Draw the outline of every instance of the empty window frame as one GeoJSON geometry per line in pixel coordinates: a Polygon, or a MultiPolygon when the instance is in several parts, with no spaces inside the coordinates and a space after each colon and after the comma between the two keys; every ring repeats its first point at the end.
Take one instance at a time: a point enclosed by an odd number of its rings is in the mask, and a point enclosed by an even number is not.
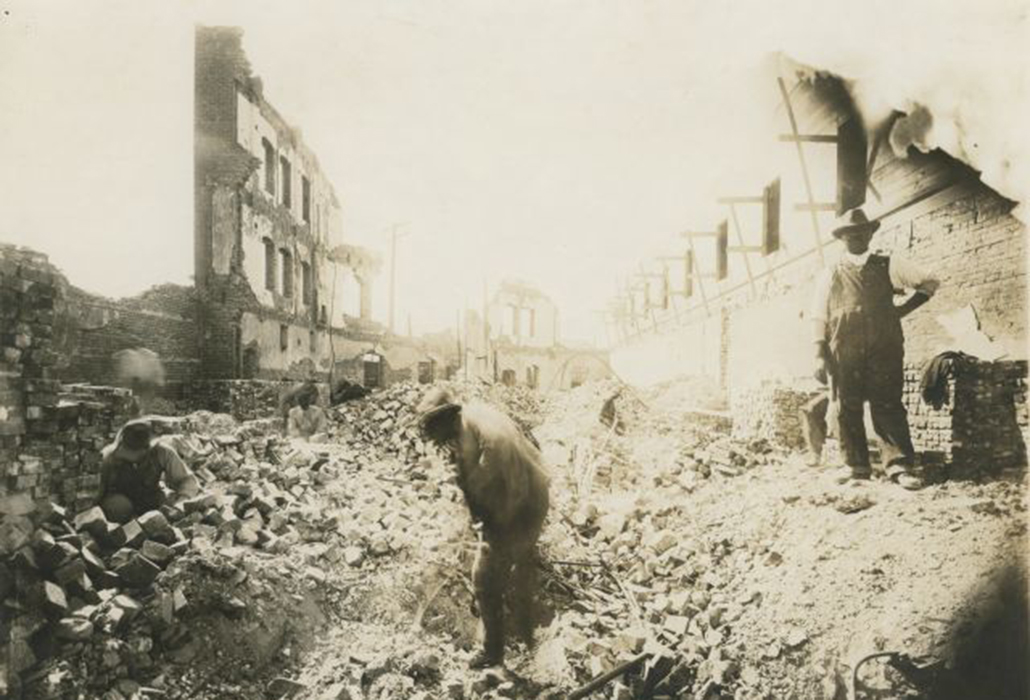
{"type": "Polygon", "coordinates": [[[271,143],[266,139],[262,137],[262,143],[264,151],[264,188],[266,192],[274,196],[275,192],[275,177],[276,161],[275,150],[271,143]]]}
{"type": "Polygon", "coordinates": [[[310,183],[307,177],[302,176],[302,217],[303,221],[310,223],[311,219],[310,204],[310,183]]]}
{"type": "Polygon", "coordinates": [[[288,159],[284,156],[280,156],[280,160],[282,175],[282,204],[289,209],[292,205],[292,192],[291,185],[292,181],[291,170],[291,165],[288,159]]]}
{"type": "Polygon", "coordinates": [[[535,335],[535,309],[523,308],[520,311],[520,330],[523,335],[530,338],[535,335]]]}
{"type": "Polygon", "coordinates": [[[284,352],[288,350],[289,344],[289,326],[285,324],[280,324],[280,349],[284,352]]]}
{"type": "Polygon", "coordinates": [[[305,305],[312,305],[313,289],[311,267],[308,262],[301,262],[302,284],[302,300],[305,305]]]}
{"type": "Polygon", "coordinates": [[[276,291],[276,252],[274,244],[269,238],[264,238],[263,243],[265,251],[265,288],[270,291],[276,291]]]}
{"type": "Polygon", "coordinates": [[[281,293],[287,297],[291,297],[293,293],[293,264],[292,255],[290,251],[286,249],[280,249],[282,272],[282,288],[281,293]]]}

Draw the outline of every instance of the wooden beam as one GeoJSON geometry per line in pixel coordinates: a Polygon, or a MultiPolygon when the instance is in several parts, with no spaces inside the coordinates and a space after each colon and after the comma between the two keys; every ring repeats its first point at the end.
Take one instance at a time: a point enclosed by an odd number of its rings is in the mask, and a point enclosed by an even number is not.
{"type": "Polygon", "coordinates": [[[779,141],[784,142],[788,142],[801,143],[805,142],[812,143],[830,143],[835,144],[839,141],[836,135],[803,135],[795,133],[793,134],[783,134],[779,136],[779,141]]]}
{"type": "MultiPolygon", "coordinates": [[[[691,279],[697,278],[699,290],[701,295],[706,317],[708,317],[710,312],[706,293],[704,285],[702,281],[703,275],[699,273],[695,275],[692,270],[690,275],[691,279]]],[[[694,269],[699,270],[696,253],[694,247],[693,238],[688,238],[690,247],[691,255],[693,262],[694,269]]]]}
{"type": "Polygon", "coordinates": [[[803,211],[826,212],[826,211],[835,212],[837,207],[836,202],[816,202],[812,203],[797,203],[793,206],[795,211],[803,211]]]}
{"type": "MultiPolygon", "coordinates": [[[[751,269],[749,256],[747,254],[747,247],[744,243],[742,228],[739,221],[735,205],[731,204],[729,206],[738,244],[737,249],[744,252],[744,258],[745,266],[752,293],[754,296],[756,292],[753,273],[751,269]]],[[[762,251],[761,246],[757,250],[762,251]]],[[[731,249],[727,247],[728,252],[731,249]]]]}
{"type": "MultiPolygon", "coordinates": [[[[811,182],[800,138],[794,141],[803,176],[804,183],[809,204],[815,204],[811,182]]],[[[782,77],[777,77],[778,83],[794,137],[800,137],[795,116],[787,88],[782,77]]],[[[825,265],[825,256],[818,218],[816,212],[812,210],[811,215],[816,245],[821,264],[825,265]]]]}
{"type": "Polygon", "coordinates": [[[722,197],[717,199],[717,203],[722,204],[764,204],[764,197],[760,196],[732,196],[728,197],[722,197]]]}

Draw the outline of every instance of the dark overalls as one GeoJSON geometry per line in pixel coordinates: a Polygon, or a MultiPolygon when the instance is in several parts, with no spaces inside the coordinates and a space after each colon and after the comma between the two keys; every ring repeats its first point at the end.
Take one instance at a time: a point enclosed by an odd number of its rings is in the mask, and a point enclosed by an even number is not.
{"type": "Polygon", "coordinates": [[[914,452],[903,402],[903,375],[904,343],[901,322],[893,302],[893,288],[889,273],[890,257],[870,255],[863,267],[841,263],[834,270],[828,305],[829,324],[828,328],[834,398],[838,406],[839,437],[845,462],[855,475],[868,475],[871,470],[864,421],[864,403],[869,401],[874,429],[882,442],[883,460],[889,477],[906,472],[914,464],[914,452]]]}

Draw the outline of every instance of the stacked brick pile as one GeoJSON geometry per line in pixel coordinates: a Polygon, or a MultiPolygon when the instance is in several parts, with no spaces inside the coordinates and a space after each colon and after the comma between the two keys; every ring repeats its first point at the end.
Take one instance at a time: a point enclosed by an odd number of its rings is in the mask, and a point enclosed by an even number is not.
{"type": "Polygon", "coordinates": [[[136,404],[131,392],[125,389],[84,385],[64,385],[61,391],[57,408],[59,429],[52,448],[62,452],[60,463],[51,474],[53,498],[69,508],[73,514],[95,504],[99,486],[100,450],[112,441],[122,425],[136,414],[136,404]]]}
{"type": "Polygon", "coordinates": [[[925,464],[939,466],[953,461],[953,445],[952,410],[955,394],[955,377],[949,377],[947,381],[948,402],[937,409],[924,402],[921,395],[922,366],[906,365],[903,399],[908,415],[909,424],[914,446],[925,464]]]}
{"type": "MultiPolygon", "coordinates": [[[[906,364],[903,400],[906,407],[914,446],[922,464],[931,470],[948,467],[952,476],[971,476],[994,473],[1002,469],[1027,465],[1026,441],[1030,437],[1027,401],[1027,363],[1023,361],[986,362],[974,360],[959,364],[953,374],[947,378],[947,401],[938,409],[924,402],[920,391],[925,365],[906,364]]],[[[826,457],[828,461],[839,460],[839,447],[834,439],[827,442],[826,457]]],[[[871,443],[871,451],[876,452],[875,435],[867,419],[867,430],[871,443]]]]}
{"type": "MultiPolygon", "coordinates": [[[[111,524],[95,504],[75,515],[58,504],[36,501],[27,493],[0,498],[0,606],[0,635],[8,641],[6,672],[0,665],[0,697],[17,691],[17,677],[47,679],[48,663],[31,672],[42,661],[78,664],[96,697],[116,685],[122,694],[110,697],[136,697],[128,690],[154,675],[158,657],[173,657],[190,637],[179,616],[189,603],[180,581],[185,553],[220,551],[239,544],[277,553],[321,539],[325,524],[318,492],[340,475],[323,453],[281,439],[267,420],[238,425],[226,416],[197,413],[185,418],[153,418],[154,431],[180,452],[206,487],[199,495],[162,506],[123,525],[111,524]]],[[[77,386],[68,388],[69,406],[101,414],[87,399],[108,396],[105,408],[126,398],[124,390],[77,386]]],[[[359,567],[365,556],[365,547],[338,547],[330,557],[323,545],[314,559],[342,560],[359,567]]],[[[99,429],[95,421],[69,428],[82,437],[99,429]]],[[[313,565],[304,570],[309,579],[324,583],[326,573],[313,565]]],[[[368,545],[373,554],[383,545],[374,542],[368,545]]],[[[79,444],[74,435],[66,444],[79,444]]]]}
{"type": "Polygon", "coordinates": [[[817,392],[801,391],[770,381],[734,393],[731,402],[731,412],[733,419],[732,435],[735,439],[742,440],[764,439],[778,446],[790,448],[800,448],[804,446],[802,429],[799,411],[817,392]]]}
{"type": "Polygon", "coordinates": [[[23,493],[35,499],[45,499],[50,493],[46,475],[58,464],[59,454],[47,447],[59,428],[57,420],[58,383],[53,374],[58,358],[53,349],[55,319],[64,302],[64,280],[44,255],[4,244],[0,249],[0,383],[0,494],[23,493]]]}
{"type": "Polygon", "coordinates": [[[954,383],[954,407],[952,419],[952,452],[955,465],[959,470],[990,473],[1001,469],[1026,465],[1027,412],[1026,399],[1027,364],[1023,362],[975,362],[959,372],[954,383]]]}

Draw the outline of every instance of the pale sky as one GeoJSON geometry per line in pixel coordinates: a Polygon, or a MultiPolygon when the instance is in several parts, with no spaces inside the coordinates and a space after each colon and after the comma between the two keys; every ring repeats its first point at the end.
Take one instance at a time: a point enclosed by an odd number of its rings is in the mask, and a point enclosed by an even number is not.
{"type": "MultiPolygon", "coordinates": [[[[484,280],[491,290],[506,276],[535,283],[559,305],[564,339],[604,341],[598,311],[642,259],[680,251],[675,232],[712,225],[716,195],[764,182],[771,166],[759,144],[774,144],[775,85],[768,71],[772,51],[866,80],[870,104],[919,99],[954,119],[939,120],[941,144],[975,147],[970,157],[1007,193],[1025,191],[1026,143],[1012,141],[1025,129],[1027,3],[1004,0],[969,2],[701,2],[538,0],[417,0],[325,2],[37,2],[0,0],[0,240],[41,249],[80,287],[111,296],[131,295],[160,282],[188,283],[192,270],[193,24],[240,25],[253,71],[264,80],[266,98],[302,132],[338,191],[347,240],[387,252],[388,228],[400,223],[397,300],[399,329],[410,313],[416,333],[451,326],[460,307],[481,305],[484,280]],[[952,121],[970,132],[956,135],[952,121]]],[[[375,289],[375,315],[385,321],[388,279],[385,268],[375,289]]]]}

